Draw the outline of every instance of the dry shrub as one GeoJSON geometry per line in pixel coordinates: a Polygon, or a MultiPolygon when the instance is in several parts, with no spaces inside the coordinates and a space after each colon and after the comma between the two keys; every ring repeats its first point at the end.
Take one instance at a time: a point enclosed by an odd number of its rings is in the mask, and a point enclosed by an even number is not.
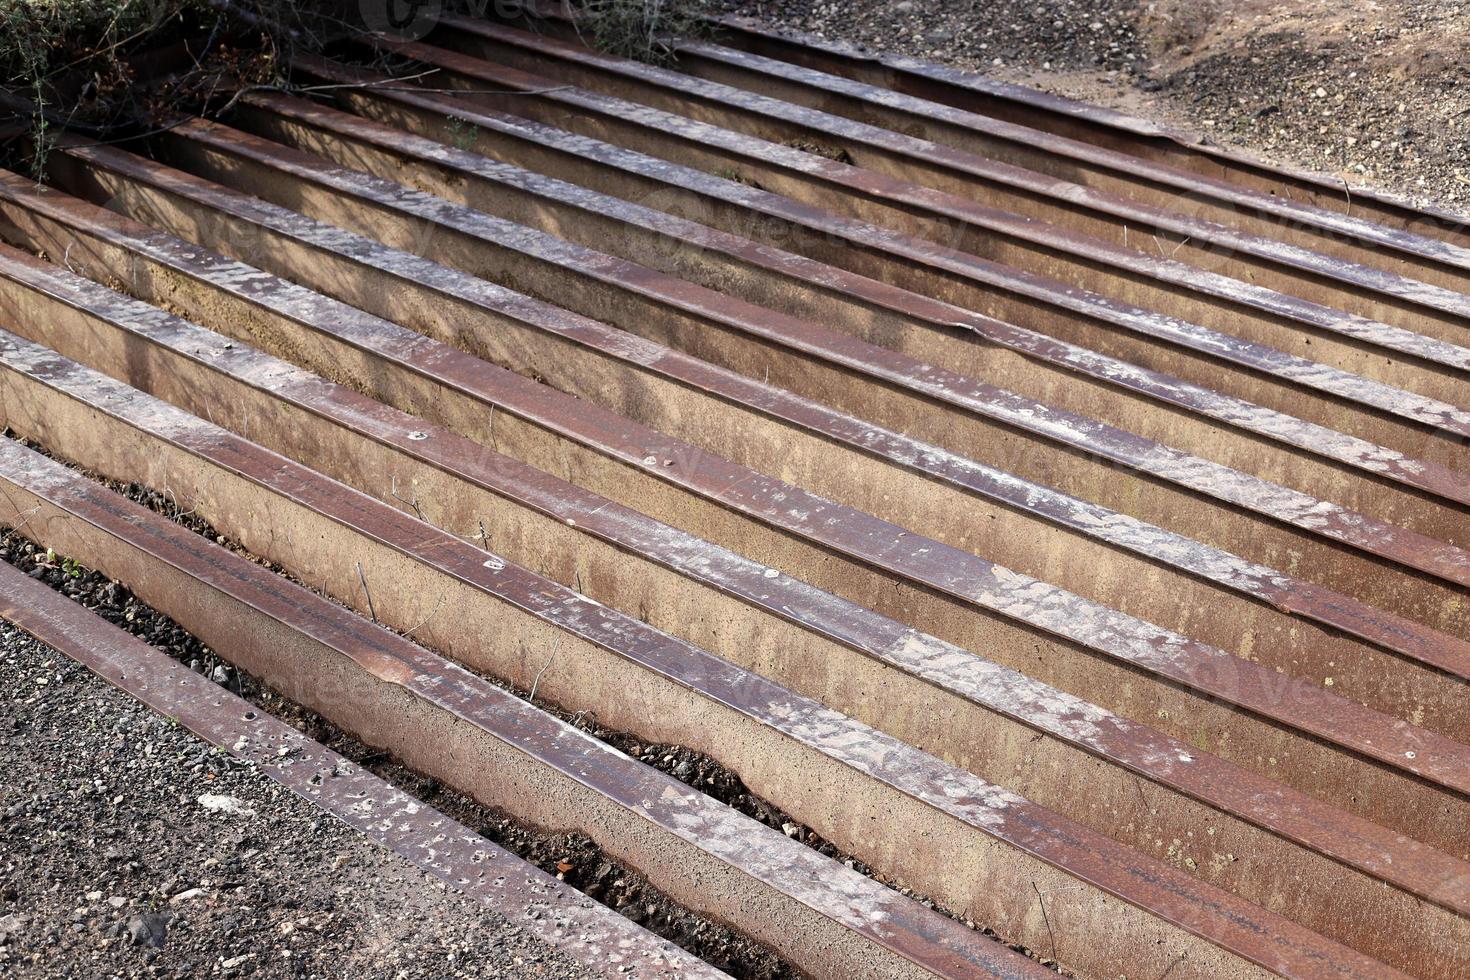
{"type": "Polygon", "coordinates": [[[182,111],[204,112],[228,100],[243,85],[273,83],[293,48],[319,48],[350,24],[348,3],[301,4],[277,0],[0,0],[0,93],[14,130],[23,130],[23,140],[11,140],[7,162],[13,163],[22,143],[31,168],[39,173],[57,127],[106,139],[137,134],[182,111]]]}
{"type": "Polygon", "coordinates": [[[579,33],[587,43],[611,54],[653,63],[663,63],[673,59],[676,41],[704,37],[710,32],[706,18],[712,8],[711,0],[587,0],[576,8],[575,16],[579,33]]]}

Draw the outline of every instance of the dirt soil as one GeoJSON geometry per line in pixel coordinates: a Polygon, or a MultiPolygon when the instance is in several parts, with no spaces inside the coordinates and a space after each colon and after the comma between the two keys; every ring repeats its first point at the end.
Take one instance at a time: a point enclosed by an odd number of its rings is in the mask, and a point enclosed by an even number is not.
{"type": "Polygon", "coordinates": [[[247,768],[106,684],[83,668],[10,627],[0,623],[0,976],[23,978],[233,976],[391,978],[577,978],[587,975],[532,936],[418,870],[251,768],[247,768]]]}
{"type": "Polygon", "coordinates": [[[840,3],[815,0],[729,1],[724,7],[768,22],[866,46],[929,59],[1119,110],[1192,132],[1274,162],[1331,174],[1356,187],[1372,187],[1470,215],[1470,3],[1463,0],[1360,0],[1344,4],[1320,0],[973,0],[969,2],[844,0],[840,3]]]}

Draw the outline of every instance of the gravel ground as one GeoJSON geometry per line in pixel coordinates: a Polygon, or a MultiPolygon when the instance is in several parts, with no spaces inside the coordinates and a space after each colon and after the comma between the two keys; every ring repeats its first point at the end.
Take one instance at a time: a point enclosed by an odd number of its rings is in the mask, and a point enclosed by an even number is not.
{"type": "Polygon", "coordinates": [[[21,977],[244,976],[388,978],[507,977],[575,978],[586,975],[532,937],[364,838],[258,772],[241,765],[17,630],[0,623],[0,975],[21,977]]]}
{"type": "Polygon", "coordinates": [[[725,8],[781,26],[933,60],[1099,104],[1192,131],[1267,159],[1336,175],[1356,187],[1373,187],[1470,214],[1470,3],[1457,0],[1394,0],[1346,4],[1317,0],[980,0],[968,3],[927,0],[815,2],[811,0],[729,1],[725,8]]]}

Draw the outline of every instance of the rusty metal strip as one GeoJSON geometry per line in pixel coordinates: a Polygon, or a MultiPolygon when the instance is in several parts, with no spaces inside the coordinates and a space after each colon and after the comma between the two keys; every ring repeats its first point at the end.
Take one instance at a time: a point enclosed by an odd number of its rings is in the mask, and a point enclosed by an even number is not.
{"type": "MultiPolygon", "coordinates": [[[[710,457],[617,418],[596,413],[586,401],[566,401],[563,410],[544,386],[526,383],[512,410],[537,414],[547,426],[613,454],[632,465],[705,496],[749,509],[753,500],[760,501],[763,518],[809,534],[817,530],[817,539],[850,552],[853,545],[834,533],[834,523],[811,518],[832,509],[829,503],[808,502],[806,495],[776,484],[769,496],[754,489],[772,483],[746,469],[717,463],[710,457]],[[674,469],[648,465],[659,458],[691,461],[674,469]],[[771,504],[790,495],[798,502],[796,509],[771,504]]],[[[495,305],[503,312],[557,328],[564,335],[589,334],[606,328],[535,302],[488,291],[488,283],[447,275],[448,270],[336,230],[325,229],[284,210],[212,188],[206,197],[217,207],[239,210],[296,238],[366,263],[379,273],[398,276],[415,285],[436,281],[442,290],[462,281],[461,294],[482,305],[495,295],[509,301],[495,305]]],[[[866,544],[856,552],[867,560],[960,597],[970,597],[961,565],[972,557],[962,551],[943,549],[950,557],[931,569],[928,549],[898,535],[894,543],[873,549],[874,532],[865,529],[851,540],[866,544]]],[[[493,388],[518,378],[499,379],[481,373],[471,381],[470,372],[455,372],[449,378],[493,405],[506,397],[493,388]]],[[[199,193],[204,182],[133,159],[132,165],[181,191],[199,193]]],[[[443,372],[443,359],[401,342],[392,346],[403,347],[443,372]]],[[[652,365],[670,359],[663,351],[654,356],[652,347],[637,362],[652,365]]],[[[1097,638],[1088,630],[1067,634],[1083,643],[1097,638]]],[[[706,376],[717,380],[718,372],[709,371],[706,376]]]]}
{"type": "MultiPolygon", "coordinates": [[[[314,103],[276,94],[251,94],[242,103],[325,133],[345,146],[354,142],[483,182],[487,191],[505,187],[546,202],[548,213],[571,210],[621,222],[701,253],[718,253],[791,284],[795,290],[819,283],[823,292],[843,292],[937,327],[964,330],[1070,371],[1183,408],[1378,476],[1421,489],[1458,503],[1470,503],[1470,477],[1449,468],[1408,457],[1337,430],[1307,422],[1156,373],[816,261],[626,200],[608,195],[314,103]]],[[[394,90],[382,94],[390,101],[452,116],[463,124],[501,133],[663,184],[726,201],[765,193],[734,182],[513,117],[473,112],[411,92],[394,90]]],[[[338,84],[369,84],[389,77],[339,70],[318,60],[312,74],[338,80],[338,84]]]]}
{"type": "MultiPolygon", "coordinates": [[[[1470,296],[1194,218],[1179,215],[915,137],[694,76],[606,55],[582,46],[488,22],[447,15],[444,23],[467,36],[551,62],[548,71],[559,61],[659,89],[671,99],[730,112],[732,126],[746,115],[855,147],[866,146],[881,154],[897,154],[907,165],[943,169],[969,180],[993,180],[1057,202],[1063,208],[1088,208],[1139,227],[1165,231],[1301,276],[1310,276],[1340,284],[1346,294],[1377,293],[1384,302],[1400,306],[1404,321],[1420,327],[1426,316],[1443,316],[1448,327],[1462,328],[1470,314],[1470,296]]],[[[1177,285],[1310,323],[1315,328],[1418,357],[1463,368],[1470,362],[1470,350],[1405,328],[1373,321],[1184,263],[1112,245],[1101,240],[980,206],[957,195],[942,194],[870,169],[823,161],[841,168],[848,186],[858,186],[854,171],[863,174],[861,183],[953,214],[1006,223],[1017,236],[1032,234],[1054,248],[1071,248],[1127,273],[1143,271],[1177,285]]],[[[808,82],[821,78],[829,89],[852,89],[888,103],[904,101],[905,96],[725,48],[726,59],[808,82]]],[[[407,45],[385,43],[387,48],[408,53],[407,45]]],[[[435,36],[454,43],[454,35],[435,36]]],[[[959,112],[935,105],[934,111],[959,112]]]]}
{"type": "MultiPolygon", "coordinates": [[[[980,684],[961,665],[979,658],[782,575],[773,579],[764,567],[496,454],[494,467],[486,467],[473,444],[451,432],[411,418],[246,347],[223,346],[218,335],[55,269],[43,271],[36,261],[8,251],[0,255],[2,273],[189,360],[375,440],[389,440],[401,452],[540,511],[741,598],[799,626],[839,637],[852,648],[966,693],[968,697],[1104,753],[1113,738],[1100,736],[1099,729],[1114,726],[1128,765],[1164,781],[1176,775],[1159,768],[1158,761],[1191,750],[1105,712],[987,663],[981,672],[996,671],[980,684]],[[399,434],[417,425],[428,439],[404,441],[399,434]]],[[[240,286],[249,282],[251,294],[304,320],[310,311],[351,321],[362,314],[225,259],[211,260],[194,249],[187,273],[240,286]]],[[[1283,789],[1244,770],[1230,770],[1189,781],[1203,766],[1184,767],[1177,772],[1202,799],[1239,786],[1260,800],[1282,799],[1283,789]]],[[[1426,857],[1378,835],[1378,846],[1395,853],[1371,860],[1371,868],[1391,876],[1416,868],[1426,857]]],[[[1326,814],[1321,805],[1299,797],[1292,804],[1273,803],[1267,823],[1281,819],[1281,810],[1326,814]]],[[[1334,833],[1320,842],[1332,852],[1353,818],[1333,814],[1334,833]]],[[[1443,895],[1439,883],[1455,880],[1456,874],[1440,868],[1417,886],[1443,895]]],[[[1360,821],[1359,830],[1373,837],[1378,828],[1360,821]]],[[[1470,910],[1470,894],[1457,903],[1470,910]]],[[[174,241],[179,251],[193,247],[174,241]]]]}
{"type": "MultiPolygon", "coordinates": [[[[1407,392],[1361,376],[1159,312],[1147,310],[1039,275],[959,252],[937,242],[843,218],[785,198],[748,193],[742,205],[849,239],[859,245],[955,276],[982,289],[997,289],[1146,338],[1176,347],[1182,354],[1245,369],[1277,382],[1308,389],[1451,432],[1462,438],[1470,435],[1470,412],[1438,399],[1407,392]]],[[[887,177],[685,117],[561,83],[549,78],[418,43],[380,41],[378,45],[442,70],[438,78],[451,82],[453,76],[515,91],[566,111],[555,118],[570,125],[581,116],[636,128],[656,141],[672,138],[701,147],[710,147],[745,161],[828,186],[840,193],[869,193],[872,188],[898,183],[887,177]]],[[[1344,323],[1344,313],[1321,309],[1323,323],[1344,323]]],[[[938,192],[915,189],[916,203],[922,206],[938,192]]],[[[1450,357],[1456,372],[1470,363],[1465,357],[1450,357]]],[[[1443,378],[1437,388],[1460,390],[1443,378]]],[[[1130,255],[1130,267],[1141,259],[1130,255]]],[[[961,210],[977,206],[964,202],[961,210]]]]}
{"type": "MultiPolygon", "coordinates": [[[[1213,221],[1132,200],[1127,192],[1111,193],[1090,186],[1081,169],[1111,173],[1137,185],[1170,184],[1193,200],[1211,200],[1210,188],[1190,175],[1177,174],[1172,182],[1168,171],[1130,157],[1032,129],[797,64],[715,44],[687,43],[678,45],[680,73],[638,73],[639,79],[700,77],[701,63],[725,69],[709,75],[762,78],[808,96],[808,102],[773,100],[789,118],[807,127],[815,117],[835,136],[840,128],[847,137],[929,164],[939,158],[968,174],[1093,210],[1136,228],[1174,233],[1189,241],[1205,242],[1234,256],[1249,254],[1271,264],[1285,264],[1303,274],[1344,283],[1352,295],[1369,290],[1393,297],[1411,310],[1434,309],[1462,319],[1470,310],[1470,300],[1459,288],[1447,288],[1238,229],[1213,221]],[[924,119],[981,136],[1028,157],[1020,167],[945,144],[943,137],[927,141],[911,134],[924,129],[924,119]],[[860,122],[887,109],[910,121],[884,128],[860,122]],[[1057,175],[1043,169],[1058,157],[1057,175]],[[838,109],[838,104],[852,104],[858,108],[838,109]],[[807,116],[801,109],[816,111],[816,117],[807,116]]],[[[497,25],[452,16],[444,22],[469,34],[504,41],[497,25]]],[[[738,84],[723,86],[735,105],[740,97],[752,96],[769,110],[771,102],[738,84]]],[[[1227,201],[1219,207],[1238,215],[1244,201],[1227,201]]],[[[611,59],[597,54],[597,64],[605,69],[611,59]]],[[[565,15],[553,15],[552,26],[566,23],[565,15]]],[[[1456,287],[1464,283],[1463,274],[1452,278],[1456,287]]],[[[709,98],[711,91],[700,90],[700,97],[709,98]]],[[[1453,248],[1440,242],[1442,252],[1453,248]]]]}
{"type": "MultiPolygon", "coordinates": [[[[1470,911],[1470,869],[1455,861],[1235,767],[994,664],[784,576],[772,578],[761,565],[696,539],[497,454],[490,468],[460,435],[423,423],[245,347],[223,347],[218,335],[53,269],[54,286],[37,275],[38,263],[12,253],[3,258],[6,273],[33,283],[55,297],[198,364],[376,441],[392,442],[404,455],[424,461],[568,524],[735,596],[805,629],[836,637],[852,648],[959,693],[977,703],[1074,743],[1167,786],[1176,785],[1232,814],[1234,810],[1287,837],[1302,835],[1318,848],[1347,862],[1364,861],[1364,870],[1463,914],[1470,911]],[[427,439],[405,442],[398,435],[413,426],[422,426],[427,439]],[[1182,753],[1195,755],[1195,764],[1184,767],[1162,763],[1182,753]]],[[[195,248],[188,273],[250,286],[250,292],[304,319],[311,312],[350,320],[363,315],[229,261],[200,256],[195,248]]]]}
{"type": "MultiPolygon", "coordinates": [[[[1345,596],[1159,528],[970,461],[951,460],[947,454],[896,433],[866,427],[837,413],[783,411],[783,405],[801,405],[785,392],[768,393],[759,410],[809,426],[825,417],[822,435],[898,463],[1090,537],[1170,565],[1293,614],[1328,625],[1463,678],[1470,679],[1470,644],[1345,596]],[[849,434],[859,428],[866,434],[859,441],[849,434]]],[[[17,202],[86,236],[101,240],[321,332],[358,337],[357,344],[384,350],[383,336],[395,332],[409,337],[409,332],[243,264],[233,262],[84,202],[38,188],[33,182],[13,175],[0,178],[0,202],[17,202]]],[[[83,302],[81,286],[62,287],[57,272],[38,275],[12,258],[0,262],[4,274],[73,306],[83,302]]],[[[739,387],[730,392],[732,406],[754,410],[748,395],[739,387]]],[[[441,362],[457,357],[473,364],[471,356],[445,349],[438,353],[441,362]]],[[[133,329],[159,330],[157,324],[140,322],[133,329]]],[[[110,315],[131,323],[135,318],[116,310],[110,315]]]]}
{"type": "MultiPolygon", "coordinates": [[[[1061,412],[997,388],[805,321],[779,314],[652,270],[358,171],[329,165],[325,161],[215,123],[195,120],[171,129],[168,138],[188,141],[267,168],[381,210],[545,262],[607,288],[646,298],[688,315],[794,351],[803,352],[880,383],[896,385],[964,413],[972,413],[1115,462],[1152,477],[1304,531],[1428,573],[1459,585],[1470,585],[1470,553],[1446,543],[1193,456],[1069,412],[1061,412]]],[[[85,159],[101,159],[84,147],[76,152],[85,159]]]]}
{"type": "MultiPolygon", "coordinates": [[[[444,371],[446,379],[478,397],[530,418],[636,468],[793,533],[978,606],[1192,686],[1201,683],[1216,696],[1294,726],[1317,724],[1323,738],[1349,741],[1366,754],[1377,752],[1401,721],[1379,732],[1356,705],[1344,704],[1317,686],[1292,680],[1199,643],[1130,618],[933,541],[928,541],[881,521],[703,453],[690,453],[686,447],[581,401],[569,400],[525,379],[481,373],[473,379],[421,344],[414,353],[444,371]],[[508,402],[493,389],[510,381],[519,381],[528,395],[508,402]],[[660,458],[690,461],[678,467],[657,466],[660,458]],[[1325,697],[1321,708],[1309,705],[1325,697]]],[[[252,212],[262,221],[385,273],[416,282],[439,281],[439,288],[451,288],[461,278],[465,295],[482,304],[504,292],[482,281],[452,276],[427,261],[375,245],[347,232],[323,228],[293,213],[254,200],[213,191],[208,196],[217,206],[252,212]]],[[[502,310],[584,331],[597,325],[512,293],[502,310]]],[[[209,184],[134,158],[131,165],[182,192],[209,184]]],[[[1422,766],[1424,751],[1416,746],[1377,755],[1390,764],[1422,766]]],[[[1442,767],[1453,778],[1456,767],[1442,767]]]]}
{"type": "Polygon", "coordinates": [[[1292,221],[1301,209],[1325,227],[1375,241],[1385,234],[1381,222],[1410,232],[1397,241],[1385,240],[1382,245],[1434,258],[1440,255],[1438,235],[1461,254],[1470,243],[1467,216],[1424,205],[1368,187],[1351,187],[1341,179],[1271,163],[1213,143],[1207,135],[1172,128],[1106,108],[901,54],[869,51],[786,28],[774,30],[753,19],[733,16],[717,18],[727,43],[831,73],[887,86],[900,92],[1109,149],[1185,171],[1222,191],[1244,187],[1291,205],[1292,221]],[[1354,216],[1353,211],[1373,214],[1371,219],[1354,216]]]}
{"type": "MultiPolygon", "coordinates": [[[[187,414],[12,336],[4,357],[7,367],[99,413],[269,490],[280,499],[304,507],[467,582],[540,619],[644,668],[850,768],[1108,893],[1229,954],[1222,964],[1236,958],[1275,970],[1375,976],[1382,966],[1281,918],[1125,849],[998,787],[943,765],[938,760],[670,637],[501,560],[483,561],[486,553],[187,414]]],[[[972,965],[1006,968],[1016,960],[1004,947],[913,905],[927,936],[905,935],[901,951],[912,960],[946,961],[958,970],[961,957],[973,956],[972,965]]],[[[814,856],[803,862],[772,854],[769,860],[797,864],[791,873],[808,880],[811,861],[832,866],[822,874],[820,890],[837,878],[854,893],[849,908],[864,910],[906,901],[861,877],[854,881],[836,874],[836,864],[814,856]]],[[[893,949],[890,911],[849,914],[844,924],[893,949]]],[[[668,828],[699,836],[704,846],[721,847],[720,833],[704,828],[708,815],[668,828]]],[[[640,806],[647,814],[651,802],[645,795],[640,806]]]]}
{"type": "MultiPolygon", "coordinates": [[[[3,505],[11,522],[40,511],[91,526],[109,537],[109,548],[73,555],[106,572],[122,547],[143,554],[149,567],[171,569],[195,588],[223,598],[227,608],[243,606],[266,618],[278,633],[303,634],[320,648],[403,696],[425,703],[596,794],[599,805],[617,809],[646,824],[662,840],[696,848],[713,861],[705,866],[759,881],[769,896],[791,900],[863,941],[870,955],[895,966],[898,958],[938,976],[1045,977],[1049,972],[1005,947],[927,909],[592,738],[463,669],[240,557],[11,441],[0,441],[0,481],[36,504],[20,508],[12,497],[3,505]]],[[[260,466],[301,490],[328,482],[200,421],[64,361],[48,351],[5,335],[5,359],[58,383],[70,377],[112,410],[141,409],[176,439],[203,441],[203,448],[229,455],[242,470],[260,466]]],[[[245,662],[242,667],[288,686],[288,691],[331,718],[333,698],[297,665],[245,662]]],[[[202,638],[234,624],[212,624],[200,618],[198,595],[148,595],[162,587],[145,580],[126,584],[202,638]]],[[[538,592],[528,600],[544,606],[567,601],[567,590],[539,596],[543,587],[509,565],[492,573],[477,559],[482,578],[498,577],[506,589],[538,592]]],[[[339,485],[329,491],[347,507],[376,504],[339,485]]],[[[637,866],[657,884],[663,876],[656,855],[646,853],[637,866]]],[[[247,642],[232,643],[227,632],[206,639],[215,650],[240,652],[247,642]]],[[[62,544],[50,520],[32,521],[31,534],[62,544]]],[[[953,803],[958,808],[987,805],[960,792],[953,803]]],[[[783,698],[771,705],[789,706],[798,717],[801,706],[783,698]]],[[[1011,800],[1004,794],[990,802],[1000,810],[1011,800]]],[[[627,842],[598,841],[613,852],[627,842]]],[[[371,743],[382,738],[371,730],[362,734],[371,743]]],[[[760,937],[780,948],[781,936],[760,937]]]]}
{"type": "MultiPolygon", "coordinates": [[[[1166,786],[1170,786],[1340,860],[1463,915],[1470,914],[1470,867],[1355,818],[1077,699],[786,576],[769,577],[765,567],[499,455],[487,466],[484,453],[454,433],[406,416],[244,346],[223,347],[218,335],[55,269],[43,273],[36,260],[4,252],[4,272],[42,288],[57,299],[204,367],[368,438],[391,444],[405,456],[453,473],[470,485],[480,486],[695,579],[805,629],[837,638],[854,650],[959,693],[961,697],[1060,738],[1166,786]],[[400,432],[421,425],[425,440],[402,440],[400,432]],[[1194,755],[1195,764],[1181,767],[1168,763],[1181,753],[1194,755]]],[[[304,319],[309,312],[351,320],[362,314],[233,262],[198,254],[196,247],[182,272],[249,286],[251,293],[304,319]]],[[[233,400],[199,389],[200,405],[233,400]]],[[[191,247],[176,241],[174,255],[191,247]]]]}
{"type": "MultiPolygon", "coordinates": [[[[878,106],[896,111],[922,125],[923,119],[978,134],[1002,146],[1023,147],[1029,160],[1041,156],[1036,166],[1021,164],[1019,169],[1058,176],[1086,185],[1089,179],[1078,170],[1097,172],[1152,194],[1175,194],[1181,202],[1204,198],[1216,208],[1265,218],[1294,233],[1306,228],[1320,244],[1290,249],[1306,269],[1339,275],[1364,267],[1361,261],[1340,257],[1343,264],[1331,268],[1321,260],[1333,256],[1338,242],[1422,260],[1417,268],[1441,282],[1464,283],[1470,270],[1470,250],[1450,243],[1299,203],[1287,198],[1233,185],[1229,182],[1139,159],[1135,156],[967,110],[829,70],[821,57],[777,57],[740,45],[687,43],[677,46],[682,55],[797,84],[816,92],[839,94],[854,104],[878,106]]],[[[1126,204],[1133,189],[1105,192],[1087,203],[1118,217],[1163,217],[1181,234],[1193,234],[1193,227],[1180,224],[1181,213],[1170,209],[1144,206],[1136,213],[1126,204]]],[[[1217,243],[1232,247],[1232,229],[1216,218],[1197,222],[1205,228],[1226,233],[1217,243]]],[[[1389,276],[1390,291],[1414,276],[1389,276]]],[[[680,57],[679,68],[698,75],[689,58],[680,57]]],[[[1259,246],[1264,236],[1249,235],[1259,246]]],[[[933,140],[944,145],[943,135],[933,140]]]]}
{"type": "MultiPolygon", "coordinates": [[[[753,220],[738,222],[747,235],[764,229],[763,218],[777,219],[831,240],[850,241],[856,249],[892,249],[910,238],[833,214],[777,194],[528,119],[385,83],[388,77],[316,58],[301,58],[297,69],[354,89],[338,93],[360,113],[369,98],[460,121],[480,133],[490,133],[553,151],[636,179],[656,197],[661,187],[689,193],[689,199],[727,204],[749,212],[753,220]]],[[[1344,436],[1321,425],[1298,423],[1282,413],[1269,412],[1203,387],[1120,362],[1115,359],[912,292],[885,287],[860,276],[766,245],[749,260],[778,255],[781,267],[794,275],[837,283],[871,303],[954,328],[972,331],[985,339],[1145,395],[1352,464],[1354,454],[1322,446],[1323,441],[1341,440],[1344,436]]],[[[1395,410],[1423,424],[1443,427],[1444,431],[1470,435],[1469,419],[1446,418],[1443,411],[1416,410],[1411,398],[1394,397],[1395,410]]],[[[529,90],[533,78],[512,69],[495,68],[497,82],[529,90]]],[[[435,56],[464,72],[485,63],[446,52],[435,56]]],[[[565,109],[591,114],[589,107],[567,102],[565,109]]],[[[548,101],[560,91],[536,95],[548,101]]],[[[1464,480],[1456,475],[1449,482],[1462,485],[1464,480]]]]}
{"type": "MultiPolygon", "coordinates": [[[[397,259],[390,250],[384,251],[374,250],[365,260],[369,261],[374,269],[387,269],[393,267],[397,259]]],[[[661,455],[665,458],[669,458],[681,460],[685,460],[689,459],[691,454],[689,446],[685,445],[669,449],[661,449],[656,455],[661,455]]],[[[646,449],[637,453],[635,458],[639,459],[642,463],[646,464],[648,460],[642,458],[645,454],[651,452],[646,449]]],[[[723,490],[723,484],[715,487],[716,492],[723,490]]],[[[748,478],[748,471],[744,471],[747,476],[740,479],[748,478]]],[[[556,418],[562,418],[559,414],[556,418]]],[[[340,242],[342,239],[336,239],[340,242]]],[[[493,400],[490,404],[494,404],[493,400]]],[[[573,411],[581,411],[579,409],[573,411]]]]}
{"type": "MultiPolygon", "coordinates": [[[[691,275],[691,268],[722,243],[719,235],[698,227],[687,228],[674,218],[604,198],[582,189],[413,136],[399,139],[395,131],[330,110],[306,106],[288,118],[306,122],[310,129],[279,124],[281,117],[251,112],[249,123],[258,132],[302,148],[322,152],[375,173],[410,184],[511,220],[536,223],[596,247],[604,238],[618,254],[637,260],[643,253],[660,251],[656,240],[639,241],[637,231],[646,230],[653,236],[688,234],[672,241],[687,246],[689,256],[655,266],[701,282],[706,278],[691,275]]],[[[1434,507],[1415,508],[1380,502],[1381,511],[1298,482],[1297,488],[1427,534],[1457,534],[1459,517],[1434,507]]],[[[719,289],[728,280],[757,278],[742,267],[711,275],[719,289]]],[[[934,448],[920,445],[921,452],[888,453],[896,463],[911,466],[934,448]]],[[[989,555],[1012,567],[1025,565],[1019,558],[989,555]]],[[[913,520],[885,512],[887,518],[913,526],[913,520]]],[[[802,393],[821,400],[827,397],[820,391],[807,390],[802,393]]],[[[1127,611],[1173,626],[1135,608],[1127,611]]],[[[781,290],[802,288],[799,280],[781,286],[781,290]]],[[[872,440],[864,439],[859,448],[872,452],[872,440]]],[[[749,249],[759,258],[765,250],[749,249]]],[[[862,413],[862,407],[841,406],[862,413]]],[[[763,295],[745,297],[761,302],[763,295]]]]}
{"type": "Polygon", "coordinates": [[[0,562],[0,617],[75,661],[151,709],[174,720],[201,739],[251,764],[254,768],[397,855],[523,929],[574,962],[607,976],[719,978],[726,975],[508,852],[447,815],[425,805],[342,756],[9,565],[0,562]]]}
{"type": "MultiPolygon", "coordinates": [[[[1175,567],[1307,619],[1320,622],[1462,677],[1470,678],[1470,643],[1423,627],[1391,613],[1369,607],[1345,596],[1156,527],[967,460],[961,460],[899,434],[864,426],[837,413],[782,408],[788,404],[805,409],[783,392],[766,393],[759,410],[810,427],[820,422],[823,435],[906,466],[1094,538],[1175,567]],[[859,441],[850,433],[864,431],[859,441]]],[[[308,319],[300,312],[314,305],[327,307],[311,319],[312,329],[346,331],[342,325],[362,317],[296,286],[290,299],[281,294],[289,285],[241,265],[200,253],[196,246],[162,236],[112,213],[54,193],[43,193],[30,181],[11,176],[0,180],[0,201],[19,202],[86,235],[95,236],[159,262],[187,276],[203,279],[226,291],[272,307],[280,314],[298,320],[308,319]],[[241,285],[253,279],[271,284],[244,289],[241,285]]],[[[728,391],[733,405],[756,407],[744,386],[728,391]]],[[[374,333],[392,328],[377,323],[374,333]]]]}

